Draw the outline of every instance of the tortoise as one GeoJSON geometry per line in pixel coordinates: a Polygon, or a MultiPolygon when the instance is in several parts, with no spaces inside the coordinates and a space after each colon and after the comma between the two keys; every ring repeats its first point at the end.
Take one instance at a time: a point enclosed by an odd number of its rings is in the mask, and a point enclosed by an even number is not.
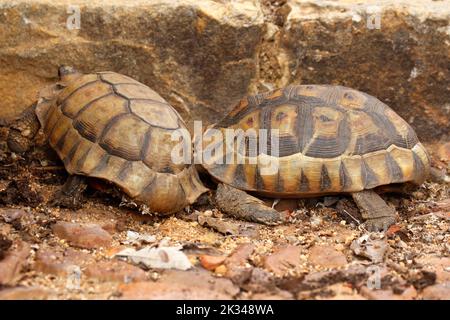
{"type": "Polygon", "coordinates": [[[52,148],[57,152],[70,176],[61,190],[53,200],[52,203],[76,208],[79,203],[80,195],[86,187],[85,177],[99,178],[110,182],[117,186],[136,203],[147,205],[149,211],[165,214],[174,213],[193,203],[206,189],[201,182],[193,165],[183,164],[174,164],[171,160],[171,152],[175,142],[170,140],[173,131],[187,127],[179,114],[157,93],[143,84],[127,76],[112,72],[100,72],[89,74],[83,74],[70,67],[62,66],[59,70],[60,81],[44,89],[40,92],[38,101],[25,111],[22,117],[11,125],[7,142],[11,151],[24,152],[30,147],[34,138],[41,127],[52,148]]]}
{"type": "MultiPolygon", "coordinates": [[[[377,193],[383,185],[408,186],[421,185],[428,173],[430,164],[428,154],[411,127],[389,107],[370,95],[346,87],[326,85],[293,85],[285,88],[243,98],[228,115],[205,131],[203,141],[198,142],[208,151],[207,137],[218,131],[264,129],[278,137],[278,154],[272,153],[274,139],[267,140],[268,148],[249,148],[263,141],[262,136],[245,136],[244,144],[235,144],[227,154],[217,153],[210,162],[201,161],[201,168],[219,182],[213,201],[222,212],[243,219],[268,224],[277,224],[285,221],[287,216],[264,204],[257,196],[280,198],[298,198],[337,194],[351,194],[370,229],[383,229],[395,222],[396,213],[377,193]],[[276,163],[277,171],[269,174],[262,169],[267,161],[276,163]],[[245,161],[226,162],[239,157],[245,161]]],[[[56,199],[56,204],[73,203],[85,189],[85,177],[101,178],[117,185],[134,201],[147,205],[150,211],[166,214],[174,213],[193,203],[207,190],[202,183],[194,166],[189,164],[174,164],[169,156],[176,142],[170,140],[172,130],[187,128],[180,116],[163,98],[146,86],[126,76],[111,72],[102,72],[84,75],[69,67],[60,67],[60,82],[43,90],[37,103],[31,107],[12,125],[8,139],[8,147],[15,152],[26,151],[41,125],[51,145],[62,159],[70,176],[56,199]]],[[[229,143],[223,138],[226,134],[211,145],[218,149],[229,143]]]]}
{"type": "Polygon", "coordinates": [[[209,161],[203,160],[203,168],[220,183],[216,195],[216,203],[220,210],[226,213],[265,223],[275,223],[283,219],[282,215],[246,192],[272,198],[299,198],[338,194],[350,194],[359,208],[368,228],[372,230],[384,229],[396,221],[396,211],[385,203],[378,193],[387,185],[393,187],[385,190],[411,191],[414,187],[423,183],[430,170],[429,156],[410,125],[384,103],[372,96],[347,87],[330,85],[292,85],[287,87],[243,98],[227,116],[207,130],[202,137],[214,142],[199,142],[207,151],[207,145],[213,145],[213,149],[221,151],[211,155],[209,161]],[[234,132],[241,132],[241,143],[235,143],[239,135],[230,143],[225,132],[230,129],[234,132]],[[261,129],[267,129],[267,146],[264,150],[259,143],[261,139],[261,129]],[[264,170],[269,162],[275,163],[278,170],[264,170]],[[275,145],[278,152],[274,156],[270,149],[275,145]],[[272,130],[276,139],[268,138],[272,130]],[[217,132],[221,133],[216,140],[212,139],[217,132]]]}

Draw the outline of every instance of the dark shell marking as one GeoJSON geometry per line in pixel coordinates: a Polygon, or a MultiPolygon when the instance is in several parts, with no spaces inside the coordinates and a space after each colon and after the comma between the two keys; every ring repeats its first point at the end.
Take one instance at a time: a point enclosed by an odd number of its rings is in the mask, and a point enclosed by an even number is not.
{"type": "Polygon", "coordinates": [[[80,75],[67,81],[66,86],[55,98],[53,103],[39,103],[36,112],[51,145],[62,159],[69,173],[101,178],[115,183],[130,196],[149,205],[150,210],[162,213],[173,212],[194,201],[205,189],[201,184],[193,167],[187,164],[174,164],[171,159],[171,151],[178,142],[171,140],[172,131],[186,127],[177,112],[155,91],[133,79],[113,72],[101,72],[93,74],[80,75]]]}
{"type": "MultiPolygon", "coordinates": [[[[240,170],[231,174],[223,175],[224,170],[214,165],[204,165],[207,170],[219,180],[245,190],[258,192],[270,196],[295,196],[344,192],[355,192],[385,184],[411,181],[418,184],[422,183],[429,170],[429,160],[427,154],[410,125],[386,105],[374,97],[356,90],[340,86],[322,85],[298,85],[244,98],[238,104],[234,110],[214,127],[220,129],[267,129],[269,133],[278,130],[279,154],[271,157],[278,160],[279,170],[276,176],[261,175],[257,164],[256,179],[246,179],[248,165],[244,164],[240,170]]],[[[270,147],[273,143],[269,138],[267,152],[257,149],[258,157],[270,155],[270,147]]],[[[240,150],[247,164],[251,154],[246,150],[240,150]]]]}

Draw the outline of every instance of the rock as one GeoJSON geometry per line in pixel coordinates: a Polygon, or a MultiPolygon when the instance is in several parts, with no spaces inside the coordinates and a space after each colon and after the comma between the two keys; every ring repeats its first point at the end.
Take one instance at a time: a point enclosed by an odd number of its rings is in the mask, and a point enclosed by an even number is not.
{"type": "Polygon", "coordinates": [[[110,234],[98,225],[94,224],[82,224],[59,221],[52,228],[53,232],[60,238],[64,239],[68,241],[70,245],[77,247],[89,249],[99,248],[104,247],[104,248],[109,247],[112,241],[112,238],[110,234]]]}
{"type": "Polygon", "coordinates": [[[413,286],[408,286],[410,287],[405,288],[403,292],[399,294],[394,293],[392,289],[370,289],[364,285],[360,290],[361,295],[371,300],[411,300],[417,298],[417,292],[413,286]]]}
{"type": "Polygon", "coordinates": [[[203,268],[204,268],[211,271],[215,269],[219,266],[223,264],[227,257],[225,256],[217,256],[205,255],[201,255],[199,258],[201,264],[203,268]]]}
{"type": "Polygon", "coordinates": [[[333,247],[328,245],[316,245],[310,249],[309,254],[308,260],[311,264],[322,267],[327,268],[334,268],[341,267],[347,264],[347,261],[345,256],[342,252],[338,251],[333,247]]]}
{"type": "Polygon", "coordinates": [[[450,198],[448,199],[446,199],[436,202],[433,207],[433,212],[439,212],[443,211],[447,213],[450,211],[450,198]]]}
{"type": "Polygon", "coordinates": [[[11,288],[7,288],[0,291],[0,300],[43,300],[47,299],[51,293],[47,290],[43,288],[37,287],[15,287],[11,288]]]}
{"type": "Polygon", "coordinates": [[[116,233],[118,231],[117,228],[118,222],[114,221],[107,221],[100,223],[99,226],[110,234],[112,235],[116,233]]]}
{"type": "Polygon", "coordinates": [[[9,223],[16,220],[20,219],[22,216],[26,215],[26,212],[22,209],[0,209],[0,216],[2,216],[5,222],[9,223]]]}
{"type": "Polygon", "coordinates": [[[431,271],[428,271],[423,269],[421,270],[414,270],[409,273],[409,281],[416,289],[421,290],[436,283],[436,273],[431,271]]]}
{"type": "MultiPolygon", "coordinates": [[[[448,108],[448,93],[444,98],[450,74],[450,69],[443,67],[447,64],[450,41],[450,33],[448,27],[450,16],[450,7],[445,2],[428,0],[401,1],[384,1],[378,4],[354,0],[337,2],[305,0],[306,1],[289,1],[285,4],[289,12],[284,21],[279,41],[272,45],[272,49],[264,54],[278,57],[278,64],[271,67],[281,73],[274,79],[277,86],[289,83],[328,83],[337,84],[361,90],[375,96],[388,104],[413,126],[422,140],[432,140],[448,133],[449,117],[448,108]],[[375,84],[371,79],[379,79],[375,84]],[[341,70],[353,70],[347,72],[341,70]]],[[[260,77],[264,77],[263,71],[260,77]]]]}
{"type": "Polygon", "coordinates": [[[438,283],[449,282],[450,280],[450,257],[440,257],[431,255],[427,255],[416,259],[416,262],[423,265],[424,270],[436,273],[436,280],[438,283]]]}
{"type": "Polygon", "coordinates": [[[5,285],[13,283],[20,273],[22,268],[26,263],[26,261],[30,253],[30,246],[27,242],[19,241],[16,245],[10,248],[6,254],[4,259],[0,263],[0,285],[5,285]]]}
{"type": "Polygon", "coordinates": [[[255,249],[254,245],[250,243],[245,243],[239,245],[230,255],[225,261],[224,264],[226,267],[226,271],[225,276],[230,279],[236,284],[241,285],[249,279],[251,275],[253,267],[248,264],[248,260],[255,249]]]}
{"type": "Polygon", "coordinates": [[[438,149],[437,154],[439,160],[447,162],[450,162],[450,142],[445,142],[447,143],[443,143],[438,149]]]}
{"type": "Polygon", "coordinates": [[[351,265],[345,269],[336,269],[328,271],[312,272],[300,277],[285,277],[278,282],[277,286],[282,289],[297,293],[301,291],[308,291],[322,288],[327,285],[331,285],[342,282],[349,283],[354,287],[360,286],[361,282],[367,279],[368,275],[367,268],[361,265],[351,265]]]}
{"type": "Polygon", "coordinates": [[[423,291],[422,294],[422,298],[426,300],[450,300],[450,282],[446,282],[444,283],[438,284],[431,286],[426,287],[423,291]]]}
{"type": "Polygon", "coordinates": [[[226,260],[225,263],[227,266],[231,266],[240,265],[240,266],[245,265],[245,264],[248,260],[250,256],[254,251],[255,250],[255,246],[251,243],[245,243],[238,245],[238,246],[230,255],[226,260]]]}
{"type": "Polygon", "coordinates": [[[228,268],[224,265],[219,265],[219,266],[215,268],[214,272],[216,272],[214,273],[221,276],[225,276],[228,271],[228,268]]]}
{"type": "Polygon", "coordinates": [[[342,283],[336,283],[316,290],[308,291],[302,291],[297,294],[297,299],[302,300],[312,299],[323,300],[364,300],[365,298],[360,295],[353,289],[348,284],[342,283]]]}
{"type": "Polygon", "coordinates": [[[130,231],[127,231],[127,238],[123,243],[125,244],[140,245],[141,243],[146,244],[153,243],[157,241],[156,237],[153,235],[145,234],[141,234],[137,232],[128,230],[130,231]]]}
{"type": "Polygon", "coordinates": [[[275,280],[273,275],[269,272],[262,268],[256,267],[253,269],[250,277],[248,283],[245,284],[244,289],[249,292],[258,293],[258,292],[265,293],[269,290],[276,290],[275,280]]]}
{"type": "Polygon", "coordinates": [[[380,238],[373,236],[373,238],[370,234],[366,234],[353,241],[350,247],[353,251],[355,255],[367,258],[374,263],[378,263],[383,262],[386,253],[389,247],[386,237],[380,238]]]}
{"type": "Polygon", "coordinates": [[[287,245],[289,246],[282,247],[275,249],[274,253],[269,255],[264,258],[264,267],[278,276],[282,276],[290,271],[295,269],[300,263],[302,250],[299,246],[287,245]]]}
{"type": "Polygon", "coordinates": [[[328,290],[333,292],[333,296],[325,299],[332,300],[364,300],[365,298],[358,294],[355,289],[352,289],[349,285],[341,283],[338,283],[324,288],[321,290],[328,290]]]}
{"type": "Polygon", "coordinates": [[[449,183],[450,181],[450,176],[448,175],[447,174],[445,169],[439,169],[435,167],[431,167],[430,170],[430,179],[432,182],[439,183],[449,183]]]}
{"type": "Polygon", "coordinates": [[[122,261],[112,260],[102,261],[93,263],[88,266],[84,271],[85,275],[91,278],[95,278],[101,281],[114,281],[123,282],[127,283],[135,281],[143,281],[147,279],[146,274],[143,270],[138,267],[134,266],[122,261]]]}
{"type": "Polygon", "coordinates": [[[1,260],[5,257],[6,253],[12,245],[12,241],[1,234],[0,235],[0,260],[1,260]]]}
{"type": "Polygon", "coordinates": [[[107,3],[83,2],[79,7],[76,0],[71,8],[63,1],[39,0],[11,0],[0,8],[0,31],[0,94],[3,98],[0,118],[12,118],[33,102],[39,88],[55,80],[57,66],[64,64],[73,65],[85,72],[112,70],[131,76],[155,89],[177,109],[188,122],[202,119],[206,124],[220,119],[243,95],[295,83],[332,83],[356,88],[376,96],[393,107],[403,117],[412,123],[422,139],[431,140],[446,133],[448,124],[448,98],[445,94],[449,75],[447,66],[450,34],[448,30],[449,8],[445,1],[421,0],[385,0],[379,6],[355,0],[337,2],[305,0],[301,1],[279,1],[272,11],[272,1],[259,1],[247,0],[228,2],[207,0],[151,1],[137,0],[125,3],[115,0],[107,3]],[[80,28],[71,28],[70,20],[76,8],[80,9],[80,28]],[[378,8],[380,13],[369,11],[378,8]],[[377,23],[379,16],[380,30],[377,23]]]}
{"type": "Polygon", "coordinates": [[[257,224],[241,221],[229,220],[225,220],[221,218],[217,218],[209,216],[202,214],[204,215],[198,215],[197,219],[199,224],[204,227],[208,227],[222,234],[227,235],[241,236],[254,237],[258,235],[257,224]]]}
{"type": "Polygon", "coordinates": [[[68,248],[64,251],[57,251],[56,249],[42,248],[37,251],[34,269],[43,273],[55,275],[60,276],[66,276],[73,273],[74,268],[83,268],[94,261],[94,257],[86,253],[75,250],[71,248],[68,248]]]}
{"type": "Polygon", "coordinates": [[[291,293],[287,291],[281,290],[276,291],[278,292],[270,293],[256,293],[251,296],[251,299],[256,300],[293,300],[293,297],[291,293]]]}
{"type": "Polygon", "coordinates": [[[164,273],[161,278],[155,282],[137,282],[129,284],[120,285],[118,289],[122,299],[132,300],[137,299],[143,299],[147,300],[160,299],[164,300],[168,299],[181,300],[198,300],[233,299],[239,292],[239,288],[235,286],[229,279],[221,278],[217,278],[213,276],[207,271],[199,269],[198,270],[184,271],[169,270],[164,273]]]}
{"type": "Polygon", "coordinates": [[[137,0],[124,3],[116,0],[106,3],[85,2],[81,5],[73,2],[73,8],[81,10],[79,29],[68,29],[66,21],[74,14],[67,13],[71,7],[65,2],[45,0],[13,0],[0,8],[0,30],[4,31],[0,37],[0,95],[4,97],[0,111],[0,118],[14,116],[33,101],[39,88],[56,79],[58,66],[62,64],[72,65],[85,72],[108,70],[124,73],[150,86],[171,103],[185,118],[212,122],[222,117],[223,113],[245,94],[252,85],[258,70],[257,54],[264,27],[263,15],[259,4],[250,0],[236,2],[232,5],[208,0],[170,2],[163,0],[147,1],[137,0]]]}
{"type": "Polygon", "coordinates": [[[235,222],[231,221],[227,221],[222,219],[212,217],[201,215],[198,216],[198,221],[200,225],[205,227],[209,227],[225,235],[238,235],[239,233],[239,224],[235,222]]]}

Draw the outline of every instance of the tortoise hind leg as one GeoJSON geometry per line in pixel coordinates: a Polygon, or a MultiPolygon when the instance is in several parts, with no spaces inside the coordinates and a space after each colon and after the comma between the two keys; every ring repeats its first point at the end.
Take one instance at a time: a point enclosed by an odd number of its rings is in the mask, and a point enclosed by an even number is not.
{"type": "Polygon", "coordinates": [[[63,187],[58,191],[50,202],[50,206],[57,206],[64,207],[72,209],[77,209],[81,208],[82,204],[82,197],[83,193],[87,186],[86,179],[84,176],[76,175],[70,175],[67,180],[63,187]]]}
{"type": "Polygon", "coordinates": [[[274,225],[282,223],[286,221],[285,215],[265,205],[261,200],[254,197],[241,190],[236,189],[230,186],[223,184],[219,184],[215,196],[215,202],[219,210],[229,215],[239,219],[271,225],[274,225]]]}
{"type": "Polygon", "coordinates": [[[375,191],[371,190],[363,190],[352,194],[353,199],[360,210],[363,218],[366,219],[366,224],[369,231],[376,231],[387,230],[387,228],[396,222],[397,217],[396,210],[386,204],[386,203],[375,191]]]}
{"type": "Polygon", "coordinates": [[[18,153],[22,153],[26,151],[30,148],[33,143],[34,138],[38,132],[40,128],[40,124],[36,115],[35,111],[36,107],[36,102],[23,112],[20,118],[14,121],[10,126],[7,141],[8,148],[13,152],[18,153]]]}

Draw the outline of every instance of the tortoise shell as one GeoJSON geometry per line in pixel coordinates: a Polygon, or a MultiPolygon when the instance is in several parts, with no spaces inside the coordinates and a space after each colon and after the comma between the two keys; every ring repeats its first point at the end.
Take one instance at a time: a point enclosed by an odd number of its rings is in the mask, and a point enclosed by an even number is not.
{"type": "Polygon", "coordinates": [[[179,115],[159,94],[143,84],[129,77],[111,72],[100,72],[92,74],[70,74],[63,77],[61,82],[49,89],[43,90],[36,109],[36,113],[50,144],[55,150],[64,163],[66,170],[71,174],[83,175],[103,179],[114,183],[133,199],[147,205],[151,211],[162,213],[172,213],[195,201],[205,191],[193,166],[182,164],[176,165],[171,160],[171,151],[177,142],[171,140],[171,135],[174,130],[186,127],[179,115]]]}
{"type": "Polygon", "coordinates": [[[240,189],[276,197],[298,197],[312,195],[355,192],[387,184],[410,182],[421,185],[429,171],[430,162],[426,151],[413,130],[402,118],[386,105],[374,97],[356,90],[340,86],[322,85],[296,85],[244,98],[237,105],[223,120],[205,132],[203,144],[205,153],[209,145],[214,150],[208,162],[203,159],[203,167],[216,179],[240,189]],[[227,129],[240,129],[245,132],[243,140],[239,140],[235,130],[235,142],[225,139],[227,129]],[[268,144],[265,149],[260,146],[261,133],[260,129],[267,129],[268,144]],[[277,170],[269,172],[262,170],[269,163],[276,163],[277,170]],[[276,137],[278,154],[273,153],[275,139],[270,139],[271,133],[276,137]],[[247,129],[254,129],[257,135],[247,134],[247,129]],[[222,134],[215,136],[218,129],[222,134]]]}

